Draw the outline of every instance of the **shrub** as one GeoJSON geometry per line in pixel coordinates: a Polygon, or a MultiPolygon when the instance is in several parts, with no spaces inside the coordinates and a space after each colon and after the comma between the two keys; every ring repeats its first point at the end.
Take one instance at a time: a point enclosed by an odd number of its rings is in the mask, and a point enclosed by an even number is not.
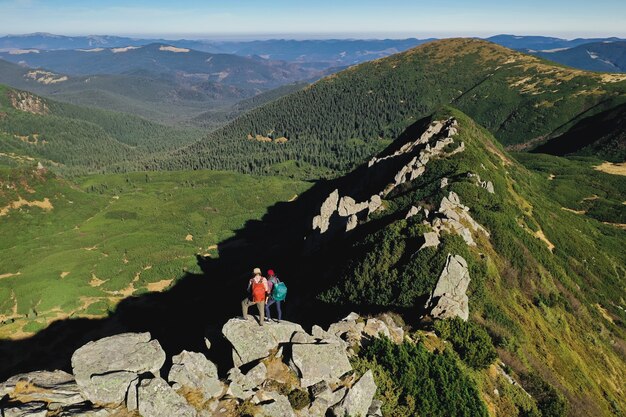
{"type": "Polygon", "coordinates": [[[463,361],[473,368],[477,369],[486,368],[494,361],[497,356],[492,340],[486,331],[480,326],[473,322],[466,322],[458,318],[437,321],[434,328],[441,337],[450,341],[463,361]]]}
{"type": "Polygon", "coordinates": [[[310,404],[310,399],[309,395],[306,391],[299,389],[294,389],[288,394],[288,398],[290,403],[295,410],[300,410],[306,407],[310,404]]]}

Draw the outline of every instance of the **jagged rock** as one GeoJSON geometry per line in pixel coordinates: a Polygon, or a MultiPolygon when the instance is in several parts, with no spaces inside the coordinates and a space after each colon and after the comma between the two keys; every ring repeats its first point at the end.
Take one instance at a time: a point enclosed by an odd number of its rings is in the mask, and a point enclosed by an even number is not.
{"type": "Polygon", "coordinates": [[[382,410],[382,402],[379,400],[374,399],[373,401],[372,399],[372,403],[368,410],[367,415],[369,417],[383,417],[382,410]]]}
{"type": "Polygon", "coordinates": [[[357,227],[358,223],[358,218],[355,213],[349,217],[347,222],[346,225],[346,232],[350,231],[357,227]]]}
{"type": "Polygon", "coordinates": [[[467,263],[464,258],[459,255],[454,255],[448,254],[446,264],[440,276],[436,286],[426,304],[426,307],[434,318],[441,319],[457,316],[466,321],[469,316],[468,298],[466,294],[470,279],[467,263]]]}
{"type": "Polygon", "coordinates": [[[54,415],[58,417],[107,417],[111,415],[111,412],[106,409],[102,408],[93,408],[89,405],[82,406],[78,405],[62,409],[59,413],[54,415]]]}
{"type": "Polygon", "coordinates": [[[341,376],[352,369],[345,350],[341,345],[334,343],[322,343],[320,344],[294,344],[292,347],[292,359],[293,363],[297,369],[295,369],[301,377],[301,387],[308,387],[323,380],[330,382],[337,382],[341,376]]]}
{"type": "Polygon", "coordinates": [[[44,401],[48,403],[54,403],[66,406],[69,405],[83,403],[86,399],[82,395],[73,375],[59,370],[54,371],[38,371],[17,375],[10,378],[0,385],[0,398],[5,395],[19,400],[21,396],[27,397],[28,402],[44,401]],[[15,389],[17,384],[21,385],[20,390],[20,395],[15,395],[15,389]]]}
{"type": "MultiPolygon", "coordinates": [[[[351,315],[336,323],[334,323],[329,326],[328,333],[335,337],[345,341],[350,345],[356,345],[360,344],[363,329],[365,325],[363,322],[358,322],[352,318],[355,313],[351,313],[351,315]]],[[[360,316],[356,315],[357,319],[360,316]]]]}
{"type": "Polygon", "coordinates": [[[223,390],[223,385],[219,380],[217,367],[201,353],[183,351],[171,359],[173,363],[168,376],[169,383],[174,383],[173,388],[178,389],[185,387],[200,391],[206,400],[219,396],[223,390]]]}
{"type": "Polygon", "coordinates": [[[334,414],[338,417],[342,417],[346,415],[351,416],[366,416],[371,404],[377,388],[373,376],[372,371],[368,370],[351,388],[340,403],[333,407],[334,414]]]}
{"type": "Polygon", "coordinates": [[[0,414],[4,417],[46,417],[48,411],[46,407],[46,403],[42,402],[28,402],[30,403],[11,405],[4,408],[0,408],[0,414]]]}
{"type": "Polygon", "coordinates": [[[268,402],[260,404],[258,407],[258,411],[255,413],[255,417],[296,417],[291,405],[287,397],[276,392],[268,392],[267,395],[271,398],[268,402]]]}
{"type": "Polygon", "coordinates": [[[237,319],[231,319],[222,327],[222,332],[226,338],[233,345],[233,359],[235,366],[240,366],[268,356],[271,350],[277,348],[279,344],[289,342],[292,336],[296,332],[304,332],[303,328],[298,324],[292,323],[284,320],[279,323],[269,323],[262,327],[257,324],[256,321],[252,321],[237,319]]]}
{"type": "Polygon", "coordinates": [[[126,333],[105,338],[88,343],[77,350],[73,355],[71,361],[74,375],[79,388],[86,398],[95,403],[102,404],[121,404],[124,400],[130,384],[141,374],[148,372],[157,375],[165,360],[165,353],[158,342],[151,339],[150,333],[126,333]]]}
{"type": "Polygon", "coordinates": [[[404,332],[403,328],[397,325],[394,320],[390,315],[385,313],[380,316],[380,320],[381,320],[386,324],[389,331],[390,336],[389,336],[392,341],[397,344],[401,344],[404,340],[404,332]]]}
{"type": "Polygon", "coordinates": [[[365,202],[357,203],[352,197],[348,196],[344,196],[339,200],[338,207],[338,215],[344,217],[348,217],[358,213],[368,208],[369,202],[365,202]]]}
{"type": "Polygon", "coordinates": [[[195,409],[186,402],[185,399],[178,394],[168,385],[166,381],[158,377],[151,379],[144,379],[139,383],[138,392],[139,412],[142,417],[170,417],[174,416],[181,417],[195,417],[197,413],[195,409]]]}
{"type": "Polygon", "coordinates": [[[339,194],[336,188],[326,199],[322,204],[320,210],[320,214],[314,217],[312,226],[314,230],[319,229],[321,233],[325,233],[328,229],[330,225],[330,219],[333,214],[337,210],[339,198],[339,194]]]}
{"type": "Polygon", "coordinates": [[[445,177],[441,179],[440,188],[446,188],[444,187],[448,186],[448,178],[445,178],[445,177]]]}
{"type": "Polygon", "coordinates": [[[460,235],[468,245],[472,246],[476,245],[469,229],[463,225],[463,222],[467,223],[475,231],[480,231],[489,237],[489,233],[469,215],[469,208],[461,203],[457,194],[451,191],[448,196],[442,199],[438,212],[445,217],[441,220],[443,228],[460,235]]]}
{"type": "Polygon", "coordinates": [[[316,337],[308,334],[304,332],[297,332],[295,333],[294,333],[290,341],[290,343],[295,344],[305,344],[316,343],[317,341],[316,337]]]}
{"type": "Polygon", "coordinates": [[[324,394],[325,393],[330,392],[330,387],[327,381],[323,380],[314,384],[309,387],[310,393],[314,398],[316,398],[324,394]]]}
{"type": "Polygon", "coordinates": [[[211,348],[211,341],[207,338],[205,337],[204,339],[205,345],[207,348],[207,350],[210,350],[211,348]]]}
{"type": "Polygon", "coordinates": [[[228,380],[237,384],[245,391],[247,391],[257,387],[262,384],[265,380],[267,375],[267,369],[266,365],[262,361],[245,374],[242,373],[239,368],[233,368],[229,371],[228,376],[228,380]]]}
{"type": "Polygon", "coordinates": [[[405,219],[408,219],[418,214],[422,208],[421,206],[415,207],[416,206],[411,206],[405,217],[405,219]]]}
{"type": "Polygon", "coordinates": [[[379,209],[382,205],[382,200],[380,196],[376,194],[376,195],[371,196],[371,197],[368,203],[368,215],[372,214],[374,212],[379,209]]]}
{"type": "Polygon", "coordinates": [[[491,181],[487,181],[484,187],[489,193],[494,194],[495,192],[493,184],[491,181]]]}
{"type": "Polygon", "coordinates": [[[320,397],[315,399],[312,403],[308,409],[308,415],[312,417],[321,417],[325,416],[330,406],[328,400],[320,397]]]}
{"type": "Polygon", "coordinates": [[[438,247],[438,246],[440,242],[438,234],[435,232],[425,232],[423,236],[425,240],[425,241],[422,245],[418,250],[418,251],[429,247],[438,247]]]}
{"type": "Polygon", "coordinates": [[[318,396],[317,399],[324,399],[328,405],[329,408],[337,404],[345,398],[347,391],[347,387],[342,386],[334,391],[330,390],[326,391],[318,396]]]}
{"type": "Polygon", "coordinates": [[[375,337],[377,338],[383,335],[390,339],[390,333],[388,328],[386,324],[382,321],[378,319],[374,318],[368,319],[364,328],[363,333],[371,337],[375,337]]]}

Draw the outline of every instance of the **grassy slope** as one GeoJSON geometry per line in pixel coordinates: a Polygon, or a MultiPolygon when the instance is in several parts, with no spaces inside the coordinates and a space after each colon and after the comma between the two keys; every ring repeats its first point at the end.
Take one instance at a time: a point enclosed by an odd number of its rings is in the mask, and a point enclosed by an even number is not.
{"type": "Polygon", "coordinates": [[[238,174],[204,171],[117,175],[97,175],[83,178],[75,185],[48,173],[44,174],[28,168],[3,168],[1,172],[0,208],[5,207],[20,197],[30,202],[48,198],[53,208],[49,210],[26,206],[10,210],[0,221],[2,268],[0,274],[20,274],[0,279],[0,323],[0,338],[23,336],[44,327],[53,320],[69,316],[104,316],[111,306],[129,295],[167,287],[171,280],[183,275],[183,270],[197,270],[195,254],[219,255],[213,246],[229,237],[248,220],[260,218],[268,207],[277,201],[285,201],[307,188],[306,183],[275,177],[257,178],[238,174]]]}
{"type": "Polygon", "coordinates": [[[380,139],[395,138],[407,126],[432,112],[441,105],[450,103],[464,111],[492,132],[503,144],[527,147],[556,133],[581,113],[594,114],[594,108],[601,103],[623,96],[626,88],[626,75],[592,73],[566,68],[480,40],[470,39],[450,39],[426,44],[400,54],[356,66],[321,80],[309,88],[272,102],[243,116],[199,142],[177,152],[164,160],[153,163],[158,167],[222,167],[233,164],[222,155],[228,150],[230,159],[247,160],[254,154],[254,167],[243,164],[236,169],[263,172],[273,163],[294,159],[339,170],[346,169],[381,147],[380,139]],[[248,134],[267,135],[268,131],[291,139],[287,144],[260,143],[246,139],[248,134]]]}
{"type": "MultiPolygon", "coordinates": [[[[483,325],[492,335],[501,359],[520,376],[532,369],[566,395],[570,404],[568,415],[607,415],[626,408],[623,387],[618,384],[626,377],[626,338],[623,282],[626,271],[626,259],[622,249],[626,244],[626,231],[598,220],[616,222],[625,211],[597,210],[587,215],[563,210],[561,206],[576,209],[598,204],[614,207],[626,199],[623,179],[591,170],[590,162],[543,156],[523,155],[526,164],[544,171],[539,173],[527,169],[500,148],[490,133],[459,112],[451,111],[460,123],[460,138],[467,146],[466,151],[451,158],[431,161],[425,174],[406,188],[389,196],[385,204],[387,208],[365,232],[356,233],[345,257],[350,260],[342,270],[342,279],[323,296],[326,300],[360,305],[366,308],[371,305],[413,308],[423,302],[434,285],[449,252],[460,254],[468,260],[472,281],[470,285],[470,319],[483,325]],[[492,237],[479,239],[477,249],[468,248],[457,236],[447,236],[438,250],[425,249],[412,256],[424,228],[419,215],[407,221],[403,217],[411,205],[436,206],[448,189],[457,192],[475,220],[487,228],[492,237]],[[482,179],[494,182],[496,193],[492,196],[466,178],[466,172],[480,173],[482,179]],[[545,242],[535,236],[540,230],[555,247],[552,253],[545,242]],[[443,176],[454,179],[444,191],[438,187],[443,176]],[[595,193],[601,196],[597,202],[580,202],[595,193]],[[551,181],[548,172],[557,175],[551,181]]],[[[478,374],[486,401],[505,415],[511,401],[493,395],[493,378],[486,371],[478,374]]]]}

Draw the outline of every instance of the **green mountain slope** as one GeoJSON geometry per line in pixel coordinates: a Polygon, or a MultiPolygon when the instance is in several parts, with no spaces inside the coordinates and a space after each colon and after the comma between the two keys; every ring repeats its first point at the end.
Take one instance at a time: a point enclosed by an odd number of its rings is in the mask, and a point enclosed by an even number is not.
{"type": "Polygon", "coordinates": [[[582,113],[592,114],[600,103],[623,96],[626,88],[626,76],[619,74],[596,74],[557,66],[527,55],[476,39],[450,39],[426,44],[406,52],[368,63],[362,64],[321,80],[309,88],[280,99],[246,114],[199,142],[179,151],[168,157],[150,162],[150,166],[168,169],[193,168],[224,168],[250,172],[266,172],[272,164],[292,159],[337,170],[345,170],[380,149],[415,121],[429,114],[441,105],[450,103],[464,111],[492,132],[503,145],[525,148],[546,140],[556,131],[582,113]],[[276,139],[283,136],[289,140],[285,143],[263,142],[253,139],[258,136],[276,139]]]}
{"type": "MultiPolygon", "coordinates": [[[[327,185],[327,190],[337,189],[338,208],[336,199],[321,197],[312,213],[314,229],[307,238],[322,250],[317,263],[323,263],[328,286],[320,298],[331,305],[342,304],[358,311],[395,309],[416,322],[418,315],[427,315],[432,307],[425,307],[450,256],[460,256],[467,262],[469,277],[469,328],[437,323],[434,330],[455,344],[455,349],[470,367],[487,370],[474,373],[488,406],[499,415],[526,415],[517,399],[501,394],[507,385],[497,381],[497,370],[489,365],[487,345],[494,343],[499,359],[533,396],[538,408],[547,415],[564,415],[559,395],[567,399],[567,416],[618,415],[626,409],[622,381],[626,375],[624,280],[626,275],[626,232],[619,227],[624,221],[626,193],[623,178],[593,171],[590,160],[571,161],[555,157],[521,154],[529,170],[501,147],[490,133],[463,114],[451,108],[411,128],[383,153],[347,176],[327,185]],[[451,121],[454,130],[442,131],[427,142],[417,142],[430,121],[451,121]],[[471,336],[476,326],[488,331],[489,338],[471,336]],[[380,208],[372,211],[373,196],[382,196],[380,208]],[[559,394],[542,403],[552,388],[559,394]],[[354,218],[348,217],[354,207],[357,213],[354,218]]],[[[392,383],[387,394],[403,389],[402,380],[392,383]]],[[[393,367],[380,372],[393,380],[393,367]]],[[[369,353],[371,359],[382,351],[369,353]]]]}
{"type": "Polygon", "coordinates": [[[125,161],[135,161],[151,153],[170,150],[195,140],[202,135],[198,130],[167,127],[131,115],[75,106],[44,99],[28,92],[11,89],[0,85],[0,152],[6,155],[15,155],[43,160],[56,168],[83,172],[88,171],[100,170],[125,161]]]}

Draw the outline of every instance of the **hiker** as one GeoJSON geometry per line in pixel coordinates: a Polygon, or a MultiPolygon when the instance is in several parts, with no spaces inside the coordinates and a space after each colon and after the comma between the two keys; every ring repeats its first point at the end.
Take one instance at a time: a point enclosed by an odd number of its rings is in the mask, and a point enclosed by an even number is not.
{"type": "Polygon", "coordinates": [[[259,312],[260,320],[260,324],[262,327],[264,322],[265,304],[269,291],[267,279],[261,275],[261,268],[254,268],[253,272],[255,276],[249,280],[248,289],[250,295],[242,301],[242,309],[243,317],[246,321],[248,318],[248,310],[251,305],[256,304],[259,312]]]}
{"type": "Polygon", "coordinates": [[[284,283],[278,278],[274,271],[270,269],[267,272],[268,276],[269,298],[265,306],[265,313],[267,321],[271,320],[271,313],[269,308],[272,304],[276,304],[276,307],[278,315],[278,322],[282,321],[282,312],[281,303],[285,300],[286,292],[286,287],[284,283]]]}

